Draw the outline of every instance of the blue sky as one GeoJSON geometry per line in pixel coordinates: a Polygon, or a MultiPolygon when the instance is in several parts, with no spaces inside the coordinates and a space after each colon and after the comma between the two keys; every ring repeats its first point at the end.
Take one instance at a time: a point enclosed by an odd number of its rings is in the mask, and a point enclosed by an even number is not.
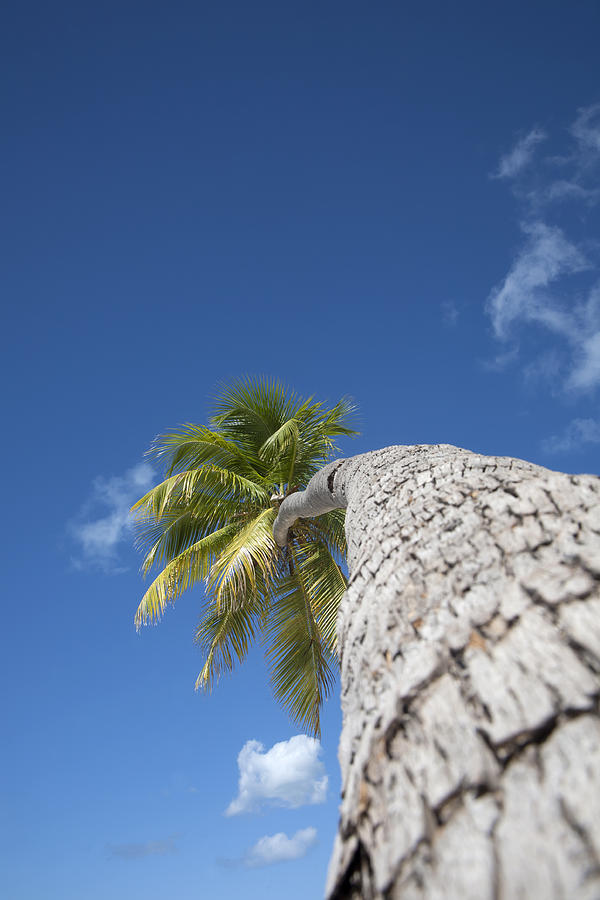
{"type": "Polygon", "coordinates": [[[3,9],[0,42],[2,124],[3,468],[5,473],[2,794],[3,895],[15,900],[237,897],[320,897],[336,823],[339,786],[336,751],[341,719],[337,692],[326,706],[321,746],[300,736],[271,698],[260,649],[208,698],[192,690],[201,662],[192,640],[198,602],[190,593],[157,625],[136,635],[132,619],[143,588],[126,509],[154,476],[143,456],[154,435],[184,421],[205,422],[218,381],[246,374],[267,374],[321,400],[353,395],[360,408],[361,437],[343,446],[346,455],[397,443],[452,443],[481,452],[519,456],[559,470],[598,472],[600,355],[600,69],[597,52],[600,12],[597,2],[323,3],[71,3],[15,3],[3,9]]]}

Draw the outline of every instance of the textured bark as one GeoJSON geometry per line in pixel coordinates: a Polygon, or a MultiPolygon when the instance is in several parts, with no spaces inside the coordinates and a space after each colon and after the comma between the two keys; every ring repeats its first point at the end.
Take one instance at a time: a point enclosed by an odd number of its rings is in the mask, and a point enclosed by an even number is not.
{"type": "MultiPolygon", "coordinates": [[[[383,898],[436,898],[454,900],[581,898],[598,900],[600,888],[600,479],[593,476],[568,476],[515,459],[485,457],[445,445],[388,448],[328,466],[329,490],[347,511],[350,581],[338,618],[344,722],[339,752],[343,783],[340,823],[326,889],[329,900],[383,898]]],[[[296,515],[303,515],[301,495],[294,502],[296,515]]]]}
{"type": "Polygon", "coordinates": [[[304,491],[292,493],[282,503],[273,526],[273,535],[279,546],[284,547],[287,541],[288,531],[291,526],[298,517],[312,517],[321,515],[334,509],[346,507],[346,496],[338,493],[335,488],[335,474],[346,460],[340,459],[325,466],[314,475],[304,491]]]}

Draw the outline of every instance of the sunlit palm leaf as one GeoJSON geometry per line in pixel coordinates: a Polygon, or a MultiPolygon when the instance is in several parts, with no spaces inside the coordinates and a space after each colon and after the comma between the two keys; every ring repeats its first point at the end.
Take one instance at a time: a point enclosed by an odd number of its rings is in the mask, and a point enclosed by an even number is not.
{"type": "Polygon", "coordinates": [[[280,454],[297,445],[299,437],[299,433],[298,422],[294,417],[284,422],[262,445],[259,452],[260,457],[266,459],[271,459],[275,456],[280,454]]]}
{"type": "Polygon", "coordinates": [[[317,541],[296,548],[294,556],[297,567],[310,600],[312,610],[318,626],[322,641],[330,653],[334,654],[337,648],[336,621],[340,602],[347,588],[347,580],[325,543],[317,541]]]}
{"type": "Polygon", "coordinates": [[[262,608],[260,603],[252,598],[236,608],[229,607],[218,610],[214,603],[210,603],[202,616],[196,631],[195,640],[207,656],[196,681],[196,689],[210,690],[223,672],[232,670],[236,662],[242,662],[261,627],[262,617],[262,608]]]}
{"type": "Polygon", "coordinates": [[[267,659],[271,668],[271,678],[275,696],[289,712],[293,720],[313,735],[320,736],[320,707],[330,692],[334,683],[333,660],[323,643],[302,575],[296,570],[281,582],[270,611],[267,623],[268,642],[267,659]]]}
{"type": "Polygon", "coordinates": [[[215,404],[215,414],[210,422],[227,438],[233,440],[248,452],[258,455],[262,445],[293,413],[295,395],[287,396],[278,383],[262,379],[256,382],[242,381],[225,387],[215,404]]]}
{"type": "Polygon", "coordinates": [[[196,542],[173,559],[154,580],[142,598],[135,616],[135,624],[138,629],[144,624],[160,619],[167,604],[174,601],[185,590],[208,576],[215,558],[231,540],[236,530],[236,525],[229,525],[196,542]]]}
{"type": "Polygon", "coordinates": [[[257,574],[263,581],[268,581],[274,571],[279,550],[273,538],[272,527],[277,511],[269,507],[253,519],[231,539],[214,562],[207,583],[208,589],[214,596],[218,611],[224,606],[233,606],[243,604],[244,600],[254,592],[257,584],[257,574]]]}
{"type": "Polygon", "coordinates": [[[274,482],[278,482],[282,484],[291,484],[293,479],[300,438],[299,422],[295,417],[284,422],[275,433],[268,438],[260,449],[260,457],[269,461],[270,467],[267,476],[274,482]]]}
{"type": "Polygon", "coordinates": [[[345,509],[335,509],[313,520],[314,530],[313,534],[315,539],[324,540],[332,552],[338,563],[342,562],[345,564],[347,548],[345,529],[345,509]]]}
{"type": "Polygon", "coordinates": [[[196,468],[206,463],[228,468],[240,474],[251,475],[255,470],[248,455],[241,451],[235,442],[227,440],[222,434],[199,425],[186,424],[177,431],[159,436],[153,443],[150,454],[158,459],[168,461],[167,474],[187,469],[196,468]]]}
{"type": "Polygon", "coordinates": [[[142,569],[145,576],[154,564],[173,559],[192,544],[209,534],[229,524],[245,524],[251,511],[247,511],[235,501],[227,502],[222,500],[217,504],[209,497],[200,496],[188,505],[174,506],[165,511],[158,521],[151,516],[138,516],[136,524],[137,537],[136,544],[138,548],[147,550],[142,569]]]}
{"type": "Polygon", "coordinates": [[[184,471],[171,476],[153,488],[132,507],[132,512],[140,511],[159,520],[170,503],[190,503],[199,491],[209,494],[214,501],[236,499],[240,502],[248,501],[268,502],[269,494],[263,485],[223,468],[212,465],[207,465],[197,469],[184,471]]]}

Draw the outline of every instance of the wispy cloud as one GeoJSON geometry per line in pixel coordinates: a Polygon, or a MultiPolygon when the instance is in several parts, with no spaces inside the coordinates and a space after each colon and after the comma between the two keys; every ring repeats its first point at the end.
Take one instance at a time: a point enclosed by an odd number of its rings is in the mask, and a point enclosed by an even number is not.
{"type": "Polygon", "coordinates": [[[153,856],[162,856],[178,852],[176,844],[176,835],[161,840],[157,840],[140,843],[132,843],[110,844],[107,847],[110,856],[127,860],[135,860],[153,856]]]}
{"type": "Polygon", "coordinates": [[[549,454],[556,454],[569,452],[580,449],[586,444],[600,444],[600,422],[590,418],[577,418],[570,422],[562,434],[552,436],[542,441],[542,449],[549,454]]]}
{"type": "Polygon", "coordinates": [[[577,360],[567,382],[567,387],[575,389],[588,389],[600,385],[600,328],[582,337],[577,346],[577,360]]]}
{"type": "Polygon", "coordinates": [[[581,162],[590,164],[595,161],[600,154],[600,102],[586,107],[580,108],[570,130],[577,143],[581,162]]]}
{"type": "Polygon", "coordinates": [[[569,129],[571,144],[564,155],[550,156],[542,160],[542,169],[530,185],[521,184],[519,188],[533,211],[567,204],[580,203],[589,208],[600,202],[600,187],[598,177],[598,170],[600,166],[600,104],[595,104],[578,110],[576,117],[569,129]]]}
{"type": "Polygon", "coordinates": [[[537,322],[570,338],[575,338],[577,329],[572,317],[558,307],[548,289],[553,284],[563,277],[588,269],[589,264],[579,249],[567,239],[561,230],[538,221],[521,225],[526,241],[501,284],[491,292],[488,302],[488,309],[497,338],[507,338],[512,325],[519,321],[537,322]]]}
{"type": "Polygon", "coordinates": [[[453,327],[457,324],[460,314],[459,308],[455,302],[451,300],[446,300],[441,303],[442,322],[449,327],[453,327]]]}
{"type": "MultiPolygon", "coordinates": [[[[585,215],[579,216],[577,236],[574,236],[573,219],[568,214],[555,221],[562,213],[561,201],[579,202],[588,208],[600,198],[596,177],[600,163],[600,103],[580,110],[570,129],[571,145],[566,155],[542,158],[538,167],[527,167],[536,145],[548,136],[537,127],[519,142],[512,152],[500,161],[497,177],[511,177],[518,188],[516,195],[521,202],[521,228],[523,240],[503,280],[490,292],[486,306],[497,339],[513,344],[508,354],[499,354],[504,361],[515,355],[514,346],[524,325],[540,327],[560,341],[568,351],[562,373],[562,390],[574,392],[590,390],[600,385],[600,282],[598,278],[598,242],[585,239],[585,215]]],[[[545,369],[552,378],[557,375],[550,370],[529,360],[525,363],[525,371],[541,373],[545,369]]],[[[553,348],[545,347],[546,359],[553,348]]]]}
{"type": "Polygon", "coordinates": [[[256,811],[264,804],[294,808],[307,804],[317,804],[325,802],[328,779],[320,759],[321,747],[319,740],[303,735],[296,735],[287,741],[276,743],[269,750],[265,750],[264,745],[255,740],[248,740],[238,755],[239,778],[238,795],[229,805],[225,814],[229,816],[256,811]]]}
{"type": "Polygon", "coordinates": [[[543,352],[536,358],[524,366],[523,371],[524,380],[531,389],[537,389],[545,383],[550,384],[558,382],[564,370],[563,356],[554,349],[543,352]]]}
{"type": "Polygon", "coordinates": [[[517,141],[511,151],[501,157],[497,170],[492,177],[501,178],[513,178],[518,174],[532,161],[535,151],[536,146],[547,138],[546,133],[539,128],[533,128],[529,133],[517,141]]]}
{"type": "Polygon", "coordinates": [[[481,364],[484,369],[494,372],[500,372],[506,369],[517,357],[519,352],[519,348],[518,344],[514,344],[506,350],[497,354],[493,357],[481,361],[481,364]]]}
{"type": "Polygon", "coordinates": [[[146,463],[141,463],[126,471],[123,475],[107,477],[99,476],[93,482],[91,493],[79,513],[68,525],[69,534],[77,546],[77,551],[72,558],[73,567],[80,569],[96,569],[112,575],[126,570],[119,562],[119,549],[122,544],[131,539],[132,522],[129,513],[130,506],[152,485],[155,474],[151,466],[146,463]]]}
{"type": "Polygon", "coordinates": [[[529,192],[528,198],[533,205],[538,207],[547,204],[564,201],[581,201],[588,205],[594,205],[600,198],[600,188],[586,187],[575,181],[564,179],[558,179],[546,185],[540,186],[529,192]]]}
{"type": "Polygon", "coordinates": [[[280,862],[298,859],[306,855],[309,849],[316,844],[317,832],[313,826],[297,831],[291,838],[282,832],[272,835],[265,835],[249,850],[244,860],[245,864],[249,867],[257,867],[269,865],[280,862]]]}

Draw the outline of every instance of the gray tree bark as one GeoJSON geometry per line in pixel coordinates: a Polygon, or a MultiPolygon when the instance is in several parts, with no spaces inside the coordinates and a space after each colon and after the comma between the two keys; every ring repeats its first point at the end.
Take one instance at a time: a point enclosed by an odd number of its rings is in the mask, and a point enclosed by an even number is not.
{"type": "Polygon", "coordinates": [[[338,629],[344,721],[339,752],[343,783],[339,828],[329,871],[327,898],[451,900],[600,899],[600,479],[593,476],[569,476],[514,459],[486,457],[446,445],[389,448],[333,463],[316,475],[306,491],[283,502],[274,532],[281,544],[294,518],[346,506],[350,582],[339,612],[338,629]]]}

